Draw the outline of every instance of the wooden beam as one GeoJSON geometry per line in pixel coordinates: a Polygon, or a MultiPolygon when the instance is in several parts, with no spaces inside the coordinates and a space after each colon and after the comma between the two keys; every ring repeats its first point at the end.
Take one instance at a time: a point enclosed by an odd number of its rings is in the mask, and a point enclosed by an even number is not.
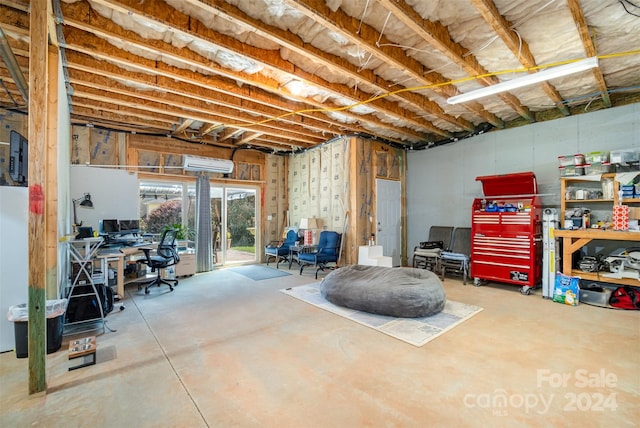
{"type": "MultiPolygon", "coordinates": [[[[427,86],[436,85],[429,90],[440,96],[448,97],[457,95],[457,90],[449,81],[436,71],[430,70],[420,62],[406,54],[403,49],[395,45],[374,28],[362,22],[359,23],[340,9],[334,11],[326,5],[325,0],[291,0],[288,4],[309,18],[314,20],[323,26],[342,35],[355,45],[359,46],[377,58],[380,62],[388,64],[409,77],[427,86]]],[[[444,112],[439,105],[427,99],[425,103],[425,110],[445,121],[463,130],[474,131],[474,125],[462,118],[456,118],[444,112]]],[[[478,103],[472,103],[462,106],[472,112],[478,114],[485,109],[478,103]]]]}
{"type": "MultiPolygon", "coordinates": [[[[535,67],[536,63],[527,43],[525,40],[521,40],[511,29],[514,25],[501,15],[496,6],[492,0],[471,0],[472,5],[477,9],[486,22],[490,25],[500,38],[525,68],[535,67]]],[[[567,117],[570,113],[566,106],[562,103],[563,99],[554,87],[549,82],[543,82],[540,85],[548,97],[555,103],[557,108],[567,117]]],[[[535,120],[531,117],[531,121],[535,120]]]]}
{"type": "MultiPolygon", "coordinates": [[[[195,37],[236,54],[240,53],[269,68],[279,69],[281,73],[289,73],[291,79],[303,80],[309,85],[318,86],[341,97],[354,100],[354,104],[358,102],[369,102],[372,94],[364,94],[360,91],[355,92],[345,85],[331,83],[304,71],[283,60],[271,50],[261,49],[239,45],[236,39],[214,31],[174,9],[168,11],[165,3],[158,7],[155,0],[140,2],[127,0],[126,8],[131,13],[136,12],[140,14],[142,19],[149,19],[170,27],[176,32],[181,32],[190,37],[195,37]],[[164,11],[158,14],[158,10],[164,11]]],[[[283,94],[280,83],[255,74],[251,75],[232,71],[219,66],[191,51],[176,48],[163,42],[144,39],[133,32],[114,28],[113,22],[92,14],[91,24],[82,19],[90,14],[83,8],[88,8],[84,2],[78,2],[71,5],[66,3],[62,5],[65,16],[65,24],[96,34],[103,38],[114,37],[132,44],[141,49],[162,54],[163,56],[231,78],[243,83],[259,87],[279,96],[283,94]]],[[[379,99],[370,103],[374,109],[381,109],[385,113],[435,134],[448,137],[449,133],[435,126],[429,122],[387,100],[379,99]]],[[[334,107],[326,100],[321,103],[316,102],[311,98],[306,98],[287,93],[286,96],[320,108],[334,107]]],[[[370,115],[359,115],[346,111],[340,113],[354,118],[360,122],[374,120],[370,115]]],[[[428,113],[431,111],[426,102],[432,103],[425,97],[421,97],[418,108],[428,113]]],[[[90,54],[95,56],[95,51],[91,50],[90,54]]],[[[69,41],[65,29],[65,38],[69,41]]],[[[439,106],[430,106],[437,110],[439,106]]]]}
{"type": "MultiPolygon", "coordinates": [[[[255,33],[296,53],[312,60],[319,66],[325,67],[336,74],[346,76],[354,81],[354,86],[362,91],[366,87],[370,93],[386,93],[394,86],[394,82],[388,81],[375,74],[373,70],[358,67],[341,57],[325,52],[309,43],[305,43],[297,34],[264,23],[246,14],[238,8],[222,0],[184,0],[184,1],[215,15],[228,20],[235,24],[242,24],[250,31],[255,33]]],[[[420,110],[424,110],[431,114],[437,115],[441,108],[419,93],[404,92],[390,95],[388,98],[411,105],[420,110]]],[[[300,70],[295,74],[300,78],[319,85],[314,74],[300,70]]],[[[117,2],[111,0],[98,0],[112,5],[117,2]]],[[[344,96],[351,97],[351,91],[344,92],[344,96]]],[[[122,4],[123,0],[119,0],[118,4],[122,4]]],[[[458,121],[455,126],[461,126],[458,121]]],[[[490,116],[490,112],[483,112],[490,116]]],[[[378,100],[382,103],[386,100],[378,100]]]]}
{"type": "Polygon", "coordinates": [[[58,290],[58,183],[58,79],[59,54],[57,48],[50,46],[48,50],[48,68],[47,77],[48,81],[47,106],[46,167],[45,171],[46,177],[46,205],[45,209],[46,215],[45,225],[46,237],[46,297],[53,300],[59,298],[58,290]]]}
{"type": "MultiPolygon", "coordinates": [[[[110,86],[97,85],[96,82],[77,81],[71,76],[71,81],[74,86],[74,93],[79,96],[105,102],[111,102],[116,94],[120,104],[127,107],[140,109],[161,114],[167,114],[179,117],[188,116],[203,122],[222,123],[229,121],[230,117],[212,113],[212,108],[204,103],[199,103],[190,99],[174,99],[170,102],[161,94],[152,94],[144,91],[140,92],[114,84],[110,86]]],[[[236,122],[227,126],[231,126],[241,129],[251,129],[275,135],[292,135],[301,141],[306,141],[312,144],[316,144],[323,141],[322,135],[318,133],[313,133],[302,128],[290,126],[285,130],[270,123],[262,124],[255,124],[255,118],[247,117],[231,118],[236,122]]]]}
{"type": "MultiPolygon", "coordinates": [[[[589,29],[579,0],[567,0],[567,3],[577,28],[588,58],[597,56],[596,48],[590,35],[589,29]]],[[[595,78],[604,103],[607,108],[612,106],[606,82],[600,68],[594,68],[592,71],[595,78]]]]}
{"type": "MultiPolygon", "coordinates": [[[[403,0],[377,0],[380,4],[392,13],[396,18],[422,38],[430,45],[436,48],[455,64],[462,68],[471,76],[488,74],[488,72],[468,50],[453,40],[447,28],[442,24],[424,19],[409,5],[403,0]]],[[[521,104],[517,98],[510,94],[500,94],[499,97],[523,117],[528,118],[532,116],[529,110],[521,104]]],[[[480,111],[474,110],[488,122],[499,128],[505,127],[503,121],[487,111],[480,104],[480,111]]],[[[478,82],[486,86],[499,83],[499,79],[493,76],[478,79],[478,82]]]]}
{"type": "Polygon", "coordinates": [[[47,155],[47,135],[48,83],[47,79],[48,67],[48,22],[47,18],[48,4],[47,0],[31,0],[30,25],[29,111],[29,154],[28,158],[29,182],[29,215],[28,304],[29,319],[28,326],[29,394],[46,391],[46,298],[45,294],[46,240],[45,232],[46,198],[48,194],[46,187],[47,155]]]}
{"type": "Polygon", "coordinates": [[[196,120],[190,119],[183,119],[181,124],[175,129],[174,134],[178,134],[181,133],[191,126],[195,121],[196,120]]]}

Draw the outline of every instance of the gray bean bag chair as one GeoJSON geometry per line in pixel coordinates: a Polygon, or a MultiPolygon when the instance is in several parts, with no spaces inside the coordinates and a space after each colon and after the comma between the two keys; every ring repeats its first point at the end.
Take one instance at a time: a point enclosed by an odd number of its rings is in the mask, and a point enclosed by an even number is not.
{"type": "Polygon", "coordinates": [[[441,282],[437,275],[428,270],[411,268],[393,268],[374,266],[350,265],[333,271],[322,280],[320,287],[321,293],[329,302],[341,306],[362,311],[389,316],[411,318],[430,316],[439,312],[443,309],[446,301],[446,296],[441,282]]]}

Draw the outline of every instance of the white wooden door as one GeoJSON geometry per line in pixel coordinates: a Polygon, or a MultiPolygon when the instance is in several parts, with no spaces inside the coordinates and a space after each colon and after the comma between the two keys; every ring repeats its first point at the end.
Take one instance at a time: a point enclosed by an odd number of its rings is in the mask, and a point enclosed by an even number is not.
{"type": "Polygon", "coordinates": [[[377,218],[376,231],[377,229],[376,238],[377,244],[383,246],[383,255],[392,257],[393,266],[400,266],[401,234],[401,184],[399,181],[376,179],[376,208],[377,218]]]}

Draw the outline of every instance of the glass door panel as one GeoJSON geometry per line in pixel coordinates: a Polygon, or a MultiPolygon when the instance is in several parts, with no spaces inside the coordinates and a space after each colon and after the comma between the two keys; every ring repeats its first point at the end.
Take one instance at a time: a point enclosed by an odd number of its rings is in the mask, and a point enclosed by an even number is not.
{"type": "Polygon", "coordinates": [[[256,258],[256,200],[257,190],[248,188],[233,188],[229,187],[225,188],[224,197],[225,206],[224,211],[225,219],[224,224],[225,228],[226,252],[224,259],[225,263],[231,263],[254,262],[256,258]]]}

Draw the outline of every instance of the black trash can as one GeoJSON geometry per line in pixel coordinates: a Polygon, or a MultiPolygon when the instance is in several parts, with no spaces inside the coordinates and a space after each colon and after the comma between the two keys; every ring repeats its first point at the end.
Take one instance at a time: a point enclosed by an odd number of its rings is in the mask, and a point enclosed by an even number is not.
{"type": "MultiPolygon", "coordinates": [[[[46,353],[49,354],[57,351],[61,348],[64,323],[64,312],[66,305],[66,299],[61,300],[47,301],[46,314],[46,324],[47,338],[46,353]]],[[[10,307],[9,314],[9,320],[14,322],[14,327],[15,349],[17,358],[24,358],[28,357],[28,320],[26,304],[10,307]]]]}

